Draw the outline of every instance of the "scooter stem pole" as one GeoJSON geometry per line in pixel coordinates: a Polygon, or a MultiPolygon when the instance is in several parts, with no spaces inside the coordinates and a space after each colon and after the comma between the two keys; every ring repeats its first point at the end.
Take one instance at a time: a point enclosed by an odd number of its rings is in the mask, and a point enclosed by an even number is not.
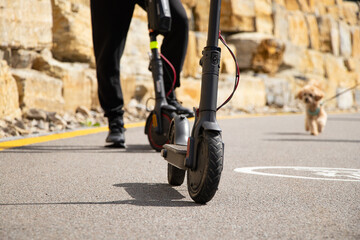
{"type": "Polygon", "coordinates": [[[218,83],[220,63],[220,49],[218,46],[219,26],[220,18],[221,0],[211,0],[210,5],[207,46],[203,49],[203,56],[201,60],[202,66],[202,76],[201,93],[199,110],[201,115],[205,115],[205,119],[206,118],[211,121],[215,121],[216,106],[217,102],[218,83]]]}
{"type": "Polygon", "coordinates": [[[221,3],[221,0],[211,0],[210,7],[209,18],[208,35],[207,42],[207,46],[216,47],[218,46],[219,26],[220,18],[221,3]]]}

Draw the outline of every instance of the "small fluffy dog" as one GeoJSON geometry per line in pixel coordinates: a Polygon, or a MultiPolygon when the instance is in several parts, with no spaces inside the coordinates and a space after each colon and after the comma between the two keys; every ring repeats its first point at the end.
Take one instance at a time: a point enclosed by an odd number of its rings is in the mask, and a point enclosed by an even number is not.
{"type": "Polygon", "coordinates": [[[310,132],[311,134],[316,136],[324,130],[326,123],[327,119],[327,115],[325,111],[323,106],[321,105],[320,101],[324,96],[323,92],[317,84],[312,83],[307,85],[302,89],[299,92],[296,97],[303,101],[306,107],[305,126],[305,130],[310,132]]]}

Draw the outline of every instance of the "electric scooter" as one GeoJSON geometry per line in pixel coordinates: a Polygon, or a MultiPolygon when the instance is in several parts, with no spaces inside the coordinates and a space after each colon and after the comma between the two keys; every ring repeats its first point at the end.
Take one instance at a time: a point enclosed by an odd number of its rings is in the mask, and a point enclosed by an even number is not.
{"type": "Polygon", "coordinates": [[[168,0],[148,0],[146,3],[146,8],[148,15],[151,56],[149,69],[152,73],[155,93],[155,107],[150,113],[146,121],[145,129],[145,133],[148,137],[149,142],[152,148],[159,152],[162,149],[164,144],[169,143],[168,136],[168,131],[170,127],[171,120],[176,116],[176,108],[168,104],[166,99],[164,86],[163,73],[163,67],[161,57],[162,57],[158,50],[159,46],[157,39],[157,34],[169,32],[171,28],[171,15],[168,0]]]}
{"type": "Polygon", "coordinates": [[[232,94],[221,106],[217,108],[217,97],[220,62],[220,48],[217,46],[219,37],[229,50],[230,50],[219,33],[219,27],[221,0],[211,0],[210,5],[207,45],[203,51],[203,55],[200,61],[202,67],[201,94],[199,108],[195,110],[195,120],[190,137],[184,129],[188,128],[189,124],[185,116],[175,116],[170,125],[169,134],[168,138],[170,143],[164,145],[161,154],[164,159],[168,161],[168,181],[170,185],[177,186],[182,185],[187,171],[187,186],[190,197],[197,203],[205,204],[213,198],[218,188],[223,167],[224,155],[224,145],[221,134],[221,129],[216,119],[216,111],[230,100],[238,85],[239,81],[239,69],[236,59],[231,51],[237,67],[235,86],[232,94]]]}

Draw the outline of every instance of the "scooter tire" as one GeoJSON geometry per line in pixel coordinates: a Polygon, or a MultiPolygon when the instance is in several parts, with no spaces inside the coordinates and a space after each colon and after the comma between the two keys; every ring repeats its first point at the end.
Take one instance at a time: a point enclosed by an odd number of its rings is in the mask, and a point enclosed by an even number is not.
{"type": "Polygon", "coordinates": [[[187,181],[188,191],[191,198],[197,203],[204,204],[211,200],[214,196],[218,188],[223,167],[223,144],[220,132],[214,131],[204,131],[199,137],[199,141],[197,149],[197,164],[196,168],[192,170],[190,168],[187,172],[187,181]]]}
{"type": "Polygon", "coordinates": [[[186,171],[178,168],[168,163],[168,183],[173,186],[179,186],[183,184],[185,177],[185,175],[186,171]]]}

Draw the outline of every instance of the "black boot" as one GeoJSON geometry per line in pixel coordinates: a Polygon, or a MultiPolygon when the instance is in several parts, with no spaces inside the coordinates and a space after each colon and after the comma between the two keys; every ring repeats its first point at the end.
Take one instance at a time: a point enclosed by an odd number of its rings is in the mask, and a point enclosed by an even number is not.
{"type": "Polygon", "coordinates": [[[192,117],[194,116],[194,112],[191,110],[182,106],[180,102],[176,99],[176,96],[174,91],[172,91],[167,98],[167,100],[168,104],[174,106],[176,109],[176,113],[179,114],[183,114],[187,116],[185,117],[192,117]]]}
{"type": "Polygon", "coordinates": [[[125,130],[124,126],[123,117],[121,116],[117,116],[115,117],[110,117],[108,118],[109,124],[109,131],[108,135],[105,142],[112,143],[114,147],[124,148],[126,147],[125,142],[125,133],[124,135],[125,130]]]}

